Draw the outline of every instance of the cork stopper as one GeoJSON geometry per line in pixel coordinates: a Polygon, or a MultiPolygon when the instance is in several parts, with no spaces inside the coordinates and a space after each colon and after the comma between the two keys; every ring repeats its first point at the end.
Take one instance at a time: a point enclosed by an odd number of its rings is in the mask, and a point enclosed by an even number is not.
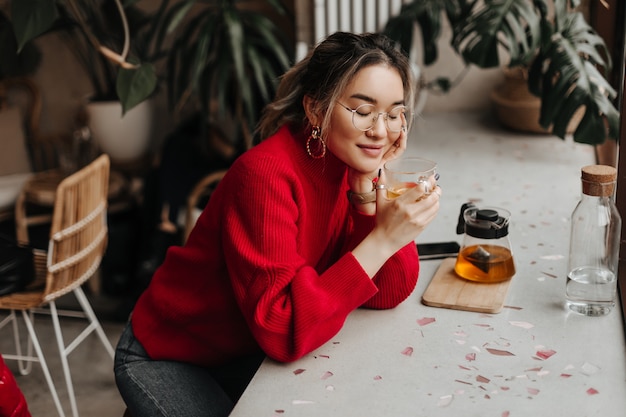
{"type": "Polygon", "coordinates": [[[612,196],[614,192],[616,179],[617,175],[617,171],[615,167],[604,165],[591,165],[581,168],[582,192],[587,195],[601,197],[608,197],[612,196]]]}

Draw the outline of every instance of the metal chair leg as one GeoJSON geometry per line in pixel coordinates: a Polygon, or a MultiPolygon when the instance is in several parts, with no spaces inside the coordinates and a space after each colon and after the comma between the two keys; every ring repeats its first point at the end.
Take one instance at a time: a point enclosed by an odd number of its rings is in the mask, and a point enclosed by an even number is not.
{"type": "Polygon", "coordinates": [[[73,291],[77,299],[83,310],[85,317],[89,322],[88,326],[74,339],[67,345],[65,344],[59,319],[59,314],[54,301],[49,302],[50,311],[62,365],[67,387],[73,417],[78,417],[77,404],[69,364],[68,357],[76,347],[80,345],[88,335],[95,331],[98,335],[103,345],[111,357],[114,358],[114,350],[92,308],[81,287],[77,287],[73,291]]]}
{"type": "Polygon", "coordinates": [[[69,355],[68,348],[66,348],[61,329],[55,302],[51,301],[49,304],[52,321],[56,339],[60,355],[63,370],[69,397],[72,414],[73,417],[78,417],[77,405],[74,392],[67,356],[69,355]]]}
{"type": "Polygon", "coordinates": [[[88,300],[81,287],[74,288],[74,293],[76,297],[87,317],[91,325],[98,335],[103,345],[113,360],[115,352],[112,345],[107,337],[88,300]]]}
{"type": "Polygon", "coordinates": [[[35,350],[39,359],[40,364],[52,395],[58,413],[60,417],[65,417],[65,415],[54,384],[46,362],[39,342],[35,332],[33,324],[29,316],[29,312],[22,310],[22,315],[27,328],[35,350]]]}

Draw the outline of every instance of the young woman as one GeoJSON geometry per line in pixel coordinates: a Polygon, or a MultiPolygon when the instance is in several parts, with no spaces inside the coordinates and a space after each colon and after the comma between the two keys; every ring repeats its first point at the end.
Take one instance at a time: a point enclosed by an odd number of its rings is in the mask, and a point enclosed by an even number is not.
{"type": "Polygon", "coordinates": [[[420,268],[414,240],[438,213],[440,190],[433,181],[429,195],[421,185],[396,198],[388,201],[384,187],[384,175],[378,176],[385,161],[399,157],[406,148],[414,86],[408,61],[383,34],[335,33],[319,44],[309,55],[283,76],[274,102],[267,107],[258,132],[267,139],[237,159],[212,196],[184,247],[172,247],[137,303],[128,326],[118,343],[115,367],[118,388],[134,417],[168,415],[227,416],[265,355],[278,361],[294,361],[322,345],[338,333],[349,313],[360,307],[383,309],[395,307],[413,292],[420,268]]]}

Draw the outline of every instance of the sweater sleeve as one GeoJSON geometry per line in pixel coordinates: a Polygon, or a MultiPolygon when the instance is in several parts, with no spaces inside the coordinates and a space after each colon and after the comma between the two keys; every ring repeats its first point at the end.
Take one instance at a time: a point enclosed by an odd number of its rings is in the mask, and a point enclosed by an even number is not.
{"type": "MultiPolygon", "coordinates": [[[[390,258],[385,263],[375,276],[373,280],[379,291],[364,303],[363,307],[378,309],[386,309],[395,307],[407,298],[413,291],[416,285],[419,273],[419,265],[417,249],[415,243],[411,242],[397,252],[390,258]]],[[[350,238],[347,242],[347,250],[351,250],[358,245],[375,226],[375,216],[364,214],[351,208],[352,226],[350,238]]]]}
{"type": "MultiPolygon", "coordinates": [[[[253,169],[243,163],[231,168],[229,180],[237,183],[222,185],[231,186],[238,194],[225,198],[222,240],[226,262],[236,299],[254,337],[267,355],[278,361],[293,361],[317,348],[332,338],[341,328],[347,316],[379,291],[350,252],[341,254],[342,240],[335,232],[325,233],[322,225],[311,227],[306,225],[305,218],[312,215],[306,206],[306,190],[302,190],[294,173],[273,158],[264,161],[256,158],[253,169]],[[334,262],[326,268],[310,263],[316,252],[325,253],[335,245],[337,248],[334,262]],[[260,179],[259,171],[266,178],[273,178],[269,184],[260,179]]],[[[328,202],[320,201],[316,205],[333,205],[328,202]]]]}

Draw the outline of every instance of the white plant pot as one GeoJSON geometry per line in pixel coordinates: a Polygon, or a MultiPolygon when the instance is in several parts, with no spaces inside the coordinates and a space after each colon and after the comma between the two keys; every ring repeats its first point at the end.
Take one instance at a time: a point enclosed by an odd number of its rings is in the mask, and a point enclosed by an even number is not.
{"type": "Polygon", "coordinates": [[[94,102],[87,104],[87,110],[89,118],[89,125],[95,142],[102,152],[107,153],[112,161],[122,163],[136,161],[145,155],[149,147],[152,134],[152,119],[153,113],[151,100],[146,100],[133,108],[122,116],[122,109],[120,101],[94,102]]]}

